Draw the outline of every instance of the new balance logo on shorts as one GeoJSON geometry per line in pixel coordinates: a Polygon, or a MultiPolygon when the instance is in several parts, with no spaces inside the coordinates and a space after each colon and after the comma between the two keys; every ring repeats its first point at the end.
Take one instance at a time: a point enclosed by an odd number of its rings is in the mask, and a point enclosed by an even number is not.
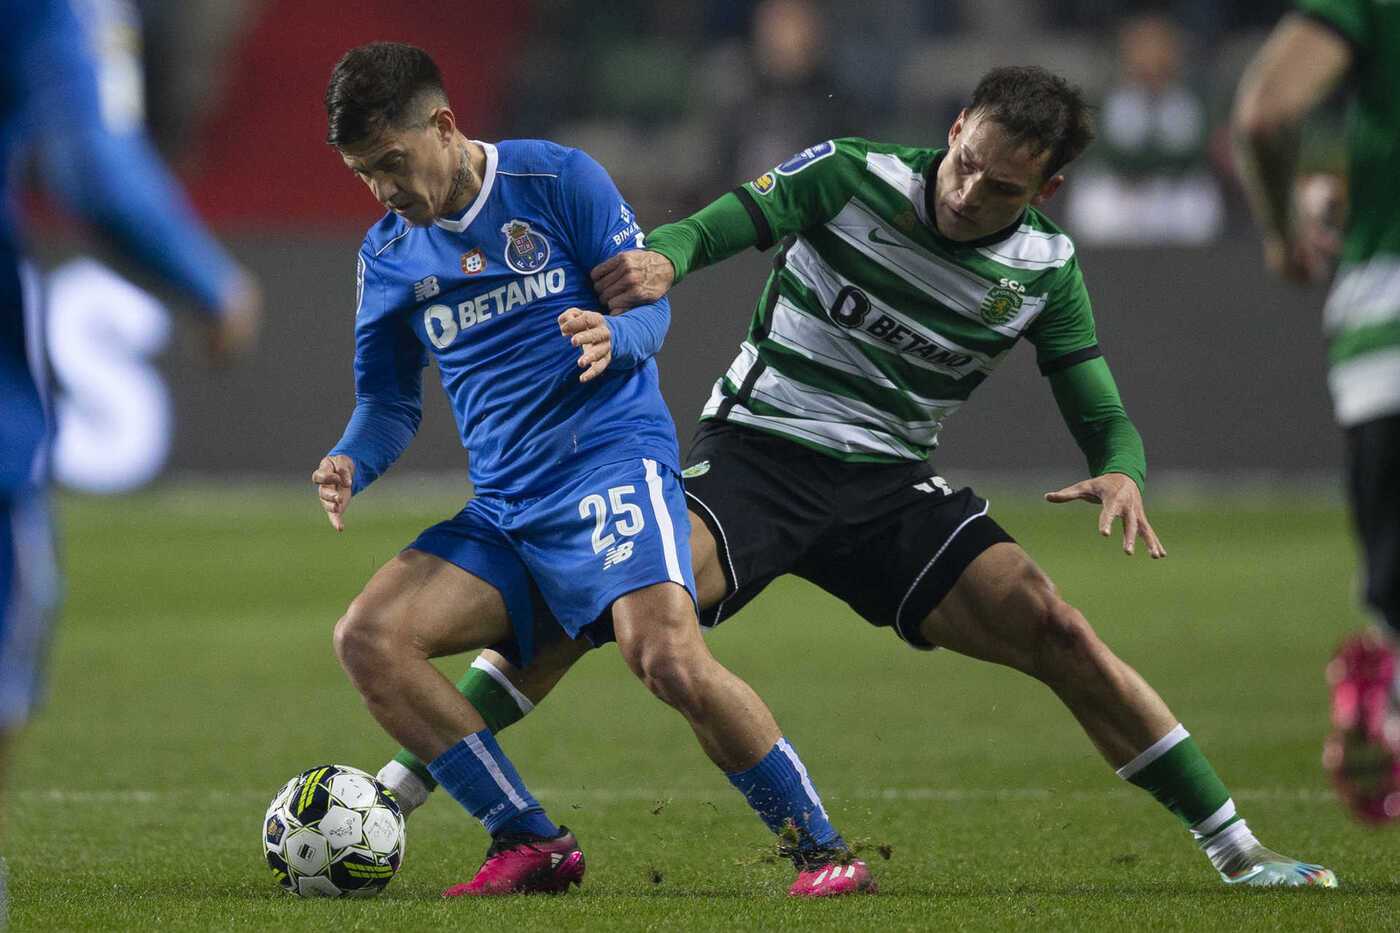
{"type": "Polygon", "coordinates": [[[607,550],[605,554],[604,565],[605,570],[628,559],[632,556],[634,545],[632,541],[626,541],[607,550]]]}

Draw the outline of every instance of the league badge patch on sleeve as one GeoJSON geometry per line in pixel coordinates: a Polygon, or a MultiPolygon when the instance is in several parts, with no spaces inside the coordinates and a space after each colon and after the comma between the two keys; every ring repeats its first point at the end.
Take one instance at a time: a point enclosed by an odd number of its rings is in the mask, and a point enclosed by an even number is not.
{"type": "Polygon", "coordinates": [[[550,254],[549,246],[544,237],[534,231],[527,222],[517,219],[512,219],[502,226],[501,231],[508,238],[504,256],[506,263],[512,270],[524,274],[532,273],[544,267],[548,261],[550,254]]]}
{"type": "Polygon", "coordinates": [[[486,260],[483,251],[478,247],[466,253],[462,254],[460,259],[462,272],[468,275],[474,275],[483,271],[486,266],[486,260]]]}
{"type": "Polygon", "coordinates": [[[776,182],[775,177],[772,172],[767,172],[752,181],[750,185],[755,192],[760,195],[766,195],[772,190],[776,182]]]}
{"type": "Polygon", "coordinates": [[[776,170],[779,174],[787,176],[795,174],[803,169],[820,160],[833,154],[835,150],[834,141],[829,140],[802,150],[777,166],[776,170]]]}

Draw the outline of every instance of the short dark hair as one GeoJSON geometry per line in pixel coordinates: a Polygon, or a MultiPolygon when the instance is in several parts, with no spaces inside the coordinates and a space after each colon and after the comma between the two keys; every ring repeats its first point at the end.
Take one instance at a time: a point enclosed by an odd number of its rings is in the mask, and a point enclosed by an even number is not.
{"type": "Polygon", "coordinates": [[[1084,151],[1095,135],[1090,109],[1081,92],[1062,78],[1038,66],[1007,66],[993,69],[984,75],[974,90],[968,113],[980,113],[1006,130],[1014,140],[1032,147],[1034,151],[1048,153],[1044,177],[1049,178],[1084,151]]]}
{"type": "Polygon", "coordinates": [[[328,121],[327,142],[336,147],[351,145],[375,137],[386,128],[404,129],[417,115],[416,105],[426,96],[433,95],[447,102],[441,71],[428,54],[416,46],[391,42],[376,42],[350,50],[339,61],[333,70],[324,100],[328,121]]]}

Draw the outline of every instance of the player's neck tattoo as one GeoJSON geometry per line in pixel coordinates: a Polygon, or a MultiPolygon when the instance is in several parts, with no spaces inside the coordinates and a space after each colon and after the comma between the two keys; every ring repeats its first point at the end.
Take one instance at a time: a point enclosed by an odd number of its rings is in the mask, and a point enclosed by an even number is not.
{"type": "Polygon", "coordinates": [[[458,149],[458,159],[456,168],[452,177],[447,203],[458,209],[464,207],[469,197],[474,176],[471,167],[470,153],[466,143],[460,143],[458,149]]]}

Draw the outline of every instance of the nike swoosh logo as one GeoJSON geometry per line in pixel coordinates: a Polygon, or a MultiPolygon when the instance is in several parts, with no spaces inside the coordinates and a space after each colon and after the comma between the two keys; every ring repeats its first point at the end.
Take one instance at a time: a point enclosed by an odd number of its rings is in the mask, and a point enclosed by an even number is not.
{"type": "Polygon", "coordinates": [[[868,238],[872,243],[903,248],[909,248],[904,244],[895,241],[882,238],[879,234],[879,228],[872,228],[868,234],[868,238]]]}

